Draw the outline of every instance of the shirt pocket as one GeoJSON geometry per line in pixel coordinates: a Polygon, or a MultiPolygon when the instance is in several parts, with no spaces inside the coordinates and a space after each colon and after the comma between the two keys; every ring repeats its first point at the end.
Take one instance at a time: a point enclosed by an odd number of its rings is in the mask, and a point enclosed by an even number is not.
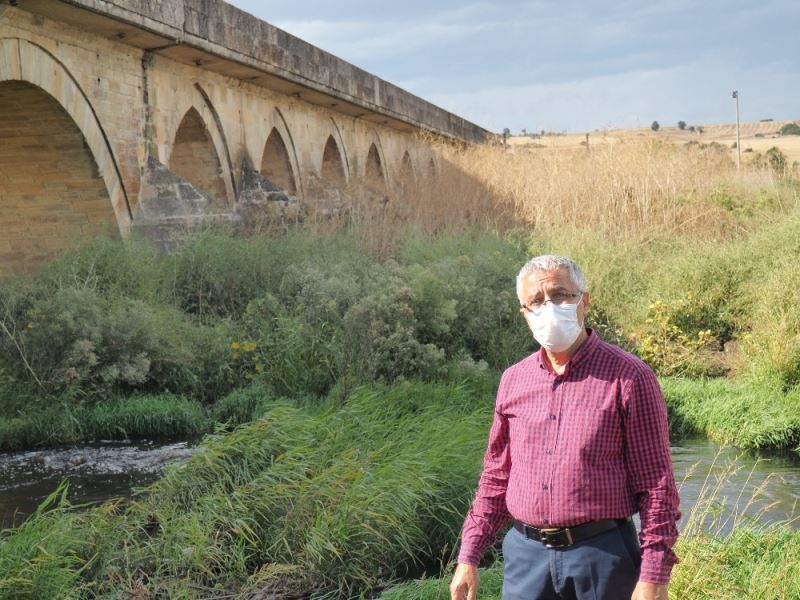
{"type": "Polygon", "coordinates": [[[590,464],[601,464],[610,459],[620,456],[622,452],[623,426],[621,417],[615,404],[608,403],[588,408],[582,413],[580,420],[580,450],[582,462],[590,464]]]}

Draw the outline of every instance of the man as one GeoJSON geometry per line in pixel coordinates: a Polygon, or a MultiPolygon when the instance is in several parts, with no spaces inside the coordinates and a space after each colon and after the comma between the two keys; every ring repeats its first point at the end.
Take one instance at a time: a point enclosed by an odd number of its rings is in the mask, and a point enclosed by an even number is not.
{"type": "Polygon", "coordinates": [[[464,523],[458,563],[450,588],[452,600],[476,600],[479,581],[476,566],[505,523],[514,521],[503,541],[504,569],[503,600],[666,600],[671,568],[678,561],[671,548],[677,538],[678,498],[671,463],[666,407],[655,374],[641,360],[606,342],[583,325],[591,302],[580,267],[568,258],[547,255],[534,258],[523,267],[516,279],[522,314],[542,349],[504,371],[498,390],[495,413],[476,497],[464,523]],[[637,511],[642,519],[639,540],[631,516],[637,511]]]}

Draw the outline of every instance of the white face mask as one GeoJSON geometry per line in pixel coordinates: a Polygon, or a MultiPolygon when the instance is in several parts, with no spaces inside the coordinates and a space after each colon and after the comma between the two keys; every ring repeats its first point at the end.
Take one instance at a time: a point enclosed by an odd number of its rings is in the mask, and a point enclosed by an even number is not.
{"type": "Polygon", "coordinates": [[[555,305],[549,301],[536,315],[526,310],[525,318],[537,342],[546,349],[552,352],[562,352],[568,349],[576,340],[580,334],[582,328],[577,317],[577,308],[583,298],[576,304],[555,305]]]}

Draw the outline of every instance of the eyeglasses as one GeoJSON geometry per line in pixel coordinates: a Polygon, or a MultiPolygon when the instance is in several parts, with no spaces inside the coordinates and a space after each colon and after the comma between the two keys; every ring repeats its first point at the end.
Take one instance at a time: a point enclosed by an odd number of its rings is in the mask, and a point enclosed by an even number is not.
{"type": "Polygon", "coordinates": [[[548,299],[536,299],[531,301],[526,304],[522,304],[521,308],[525,309],[527,312],[535,314],[540,312],[548,302],[555,305],[572,304],[574,299],[582,297],[583,292],[575,293],[561,292],[557,292],[548,299]]]}

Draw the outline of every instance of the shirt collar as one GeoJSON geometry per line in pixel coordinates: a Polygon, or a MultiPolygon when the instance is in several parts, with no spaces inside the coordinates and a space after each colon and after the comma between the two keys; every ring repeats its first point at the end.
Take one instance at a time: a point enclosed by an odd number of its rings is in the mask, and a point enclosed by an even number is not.
{"type": "MultiPolygon", "coordinates": [[[[600,339],[593,329],[587,328],[588,337],[578,350],[572,357],[567,364],[564,373],[560,376],[565,376],[579,364],[592,354],[600,342],[600,339]]],[[[545,355],[545,348],[540,348],[536,355],[540,367],[554,374],[555,374],[548,362],[545,355]]]]}

